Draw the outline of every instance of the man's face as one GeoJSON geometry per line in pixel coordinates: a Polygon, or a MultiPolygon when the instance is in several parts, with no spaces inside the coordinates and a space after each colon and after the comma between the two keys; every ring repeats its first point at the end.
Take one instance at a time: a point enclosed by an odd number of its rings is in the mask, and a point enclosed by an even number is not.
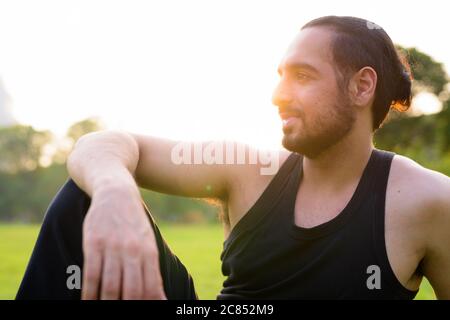
{"type": "Polygon", "coordinates": [[[331,41],[334,31],[319,27],[311,27],[301,31],[294,40],[281,62],[279,67],[280,81],[273,95],[273,103],[278,106],[280,115],[283,121],[283,145],[286,149],[300,153],[310,158],[314,158],[341,140],[352,129],[356,116],[355,111],[346,94],[338,88],[331,47],[331,41]]]}

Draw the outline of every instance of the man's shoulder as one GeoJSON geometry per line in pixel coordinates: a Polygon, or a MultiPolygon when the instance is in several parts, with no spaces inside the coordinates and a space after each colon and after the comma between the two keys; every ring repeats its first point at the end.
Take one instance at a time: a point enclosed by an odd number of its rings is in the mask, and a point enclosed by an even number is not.
{"type": "Polygon", "coordinates": [[[397,185],[405,189],[409,189],[416,194],[417,198],[422,201],[427,200],[446,200],[450,201],[450,178],[442,173],[425,167],[419,164],[415,161],[407,157],[400,155],[395,155],[391,167],[390,180],[397,185]]]}
{"type": "Polygon", "coordinates": [[[394,237],[405,239],[402,246],[414,248],[414,252],[421,258],[421,271],[430,281],[438,297],[448,298],[450,294],[448,287],[450,280],[447,272],[441,271],[450,268],[450,254],[448,248],[450,241],[450,178],[444,174],[424,167],[409,158],[400,155],[396,155],[393,160],[388,184],[387,197],[387,210],[388,218],[394,230],[394,237]]]}
{"type": "Polygon", "coordinates": [[[415,214],[421,216],[417,218],[422,218],[431,223],[439,219],[438,215],[446,214],[450,216],[450,178],[444,174],[424,167],[408,157],[396,154],[392,162],[389,180],[388,192],[390,192],[392,197],[401,202],[400,206],[408,209],[409,215],[415,214]]]}

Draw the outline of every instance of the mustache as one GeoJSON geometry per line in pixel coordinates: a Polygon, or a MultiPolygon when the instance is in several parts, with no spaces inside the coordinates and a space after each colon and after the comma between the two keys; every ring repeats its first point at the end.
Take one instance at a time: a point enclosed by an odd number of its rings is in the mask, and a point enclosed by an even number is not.
{"type": "Polygon", "coordinates": [[[301,110],[293,108],[285,107],[283,108],[279,108],[278,112],[281,116],[283,114],[287,115],[291,115],[291,116],[303,118],[304,116],[304,112],[301,110]]]}

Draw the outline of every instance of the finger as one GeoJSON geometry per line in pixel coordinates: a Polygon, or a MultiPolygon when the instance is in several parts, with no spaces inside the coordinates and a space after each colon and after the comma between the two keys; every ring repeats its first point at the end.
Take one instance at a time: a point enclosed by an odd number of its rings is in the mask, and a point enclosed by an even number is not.
{"type": "Polygon", "coordinates": [[[99,287],[101,278],[102,262],[102,256],[100,250],[97,250],[91,247],[87,247],[84,251],[84,263],[82,293],[82,300],[93,300],[98,299],[99,287]]]}
{"type": "Polygon", "coordinates": [[[120,257],[114,252],[108,251],[110,252],[105,252],[103,259],[104,261],[102,274],[101,285],[101,300],[116,300],[120,298],[121,282],[121,264],[120,257]]]}
{"type": "Polygon", "coordinates": [[[143,295],[143,271],[141,267],[141,261],[137,258],[124,256],[122,261],[124,268],[123,272],[122,295],[123,300],[133,300],[142,299],[143,295]]]}
{"type": "Polygon", "coordinates": [[[144,281],[144,291],[143,293],[144,299],[151,300],[167,300],[164,290],[163,283],[160,270],[159,261],[157,257],[155,258],[147,254],[144,259],[143,267],[144,281]]]}

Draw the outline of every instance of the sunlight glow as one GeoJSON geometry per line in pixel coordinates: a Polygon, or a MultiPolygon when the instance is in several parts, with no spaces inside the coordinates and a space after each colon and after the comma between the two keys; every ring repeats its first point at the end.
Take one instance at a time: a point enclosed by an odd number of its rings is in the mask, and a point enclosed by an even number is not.
{"type": "Polygon", "coordinates": [[[439,9],[442,2],[431,0],[424,6],[405,5],[390,1],[388,10],[378,1],[369,2],[349,1],[316,1],[307,5],[299,1],[176,1],[152,2],[148,1],[46,0],[42,1],[0,1],[0,75],[11,98],[15,118],[38,129],[49,129],[61,135],[75,122],[90,116],[100,116],[109,127],[183,140],[233,139],[271,148],[281,145],[281,124],[276,109],[271,103],[272,92],[278,80],[276,68],[285,50],[301,25],[313,18],[329,14],[361,16],[382,25],[395,41],[405,46],[416,46],[440,61],[450,65],[449,42],[436,40],[429,36],[445,29],[447,12],[439,9]],[[411,24],[398,23],[398,16],[406,11],[411,24]]]}

